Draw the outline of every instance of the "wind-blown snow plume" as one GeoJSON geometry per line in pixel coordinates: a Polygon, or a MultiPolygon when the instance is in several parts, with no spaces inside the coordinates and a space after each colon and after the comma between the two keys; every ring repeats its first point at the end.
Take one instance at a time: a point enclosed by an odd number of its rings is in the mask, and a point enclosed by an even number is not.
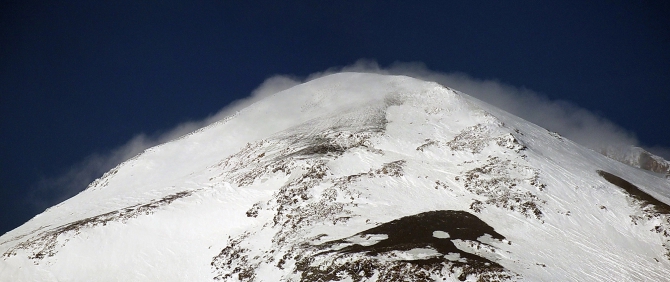
{"type": "MultiPolygon", "coordinates": [[[[428,81],[434,81],[472,96],[564,136],[582,145],[598,151],[609,146],[616,146],[629,145],[638,146],[639,142],[633,133],[594,113],[571,103],[567,101],[551,100],[541,94],[529,89],[516,87],[494,80],[484,80],[471,77],[463,73],[442,73],[429,70],[423,63],[396,63],[386,68],[382,68],[373,61],[361,60],[354,64],[343,68],[326,71],[324,74],[342,71],[354,71],[401,75],[405,75],[428,81]]],[[[655,152],[662,152],[661,148],[655,152]]]]}
{"type": "MultiPolygon", "coordinates": [[[[465,93],[564,136],[580,144],[597,151],[604,152],[640,145],[634,133],[615,124],[607,119],[567,101],[551,100],[539,93],[529,89],[512,86],[495,80],[486,80],[474,78],[462,73],[444,73],[429,70],[423,63],[416,62],[404,63],[395,63],[386,68],[380,66],[373,60],[359,60],[354,64],[311,74],[304,78],[284,75],[276,75],[269,78],[258,87],[249,97],[232,103],[213,115],[202,120],[183,123],[164,133],[155,135],[139,134],[122,146],[105,154],[95,154],[75,165],[64,175],[40,181],[36,186],[34,200],[40,210],[72,196],[85,188],[87,184],[118,164],[153,146],[164,143],[220,120],[261,99],[299,84],[331,74],[346,71],[404,75],[428,81],[433,81],[465,93]]],[[[670,149],[656,146],[646,150],[670,160],[670,149]]]]}
{"type": "Polygon", "coordinates": [[[151,135],[143,133],[138,134],[123,145],[109,152],[93,154],[73,166],[63,175],[40,180],[33,188],[31,195],[31,201],[35,208],[40,211],[73,196],[83,190],[94,180],[117,165],[141,153],[146,149],[175,139],[220,120],[268,96],[299,84],[298,80],[285,76],[274,76],[267,79],[246,98],[235,101],[220,110],[215,114],[199,121],[191,121],[180,124],[165,132],[151,135]]]}

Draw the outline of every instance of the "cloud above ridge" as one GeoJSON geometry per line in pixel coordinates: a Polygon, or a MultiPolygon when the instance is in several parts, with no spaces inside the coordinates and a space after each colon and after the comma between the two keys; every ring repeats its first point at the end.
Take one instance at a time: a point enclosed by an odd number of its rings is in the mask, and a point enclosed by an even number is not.
{"type": "MultiPolygon", "coordinates": [[[[114,167],[149,148],[175,139],[227,117],[261,99],[304,82],[338,72],[363,72],[398,75],[404,75],[428,81],[433,81],[465,93],[566,137],[580,144],[595,150],[609,147],[640,146],[639,142],[633,133],[592,112],[566,101],[552,100],[541,94],[525,88],[520,88],[493,80],[486,80],[474,78],[462,73],[442,73],[429,70],[424,64],[415,62],[405,63],[395,63],[387,67],[381,67],[373,60],[360,60],[351,65],[314,73],[304,78],[282,75],[275,75],[266,80],[246,98],[234,102],[226,106],[216,113],[202,120],[183,123],[161,134],[149,135],[142,133],[137,135],[123,145],[108,153],[92,155],[70,168],[68,172],[60,176],[42,180],[36,184],[32,194],[32,201],[38,209],[44,209],[75,195],[86,188],[89,183],[114,167]]],[[[670,149],[661,147],[653,147],[648,150],[670,160],[670,149]]]]}

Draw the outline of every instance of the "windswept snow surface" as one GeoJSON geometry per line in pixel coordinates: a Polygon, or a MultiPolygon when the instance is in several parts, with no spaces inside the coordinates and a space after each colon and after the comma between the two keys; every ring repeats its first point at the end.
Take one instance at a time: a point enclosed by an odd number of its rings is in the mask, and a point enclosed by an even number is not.
{"type": "Polygon", "coordinates": [[[407,77],[359,73],[341,73],[323,77],[275,94],[226,119],[171,142],[150,149],[108,172],[78,195],[51,208],[0,238],[0,281],[384,281],[408,279],[414,281],[452,280],[597,281],[668,281],[670,274],[670,181],[623,164],[462,93],[437,84],[407,77]]]}

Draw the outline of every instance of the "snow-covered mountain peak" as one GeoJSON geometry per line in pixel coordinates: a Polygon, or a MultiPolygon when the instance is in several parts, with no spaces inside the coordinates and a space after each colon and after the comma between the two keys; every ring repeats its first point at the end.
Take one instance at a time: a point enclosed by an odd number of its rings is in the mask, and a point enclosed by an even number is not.
{"type": "Polygon", "coordinates": [[[582,147],[562,137],[459,92],[437,84],[407,77],[359,73],[340,73],[319,78],[268,97],[226,119],[171,142],[150,149],[110,171],[78,195],[50,209],[0,238],[0,278],[14,281],[89,280],[118,281],[156,280],[175,281],[328,281],[539,280],[663,280],[670,276],[670,183],[582,147]]]}

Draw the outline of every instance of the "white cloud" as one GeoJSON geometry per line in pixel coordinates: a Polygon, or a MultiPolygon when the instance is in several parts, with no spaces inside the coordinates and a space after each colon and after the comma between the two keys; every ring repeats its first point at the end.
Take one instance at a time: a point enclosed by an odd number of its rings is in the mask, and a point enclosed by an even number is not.
{"type": "MultiPolygon", "coordinates": [[[[386,68],[380,67],[376,62],[368,60],[360,60],[350,66],[335,68],[312,74],[303,79],[280,75],[273,76],[264,82],[246,98],[234,102],[213,115],[202,120],[183,123],[164,133],[152,137],[145,134],[139,134],[122,146],[106,154],[92,155],[73,167],[65,175],[40,181],[34,191],[34,202],[41,208],[45,208],[70,197],[84,189],[93,180],[120,163],[140,153],[147,148],[172,140],[222,119],[263,98],[301,83],[334,73],[345,71],[405,75],[442,84],[463,92],[564,136],[580,144],[596,150],[607,146],[640,145],[633,133],[596,114],[568,102],[551,100],[534,91],[505,84],[495,80],[485,80],[473,78],[464,73],[443,73],[431,71],[421,63],[396,63],[386,68]]],[[[650,151],[666,158],[670,158],[670,148],[652,147],[650,151]]]]}

